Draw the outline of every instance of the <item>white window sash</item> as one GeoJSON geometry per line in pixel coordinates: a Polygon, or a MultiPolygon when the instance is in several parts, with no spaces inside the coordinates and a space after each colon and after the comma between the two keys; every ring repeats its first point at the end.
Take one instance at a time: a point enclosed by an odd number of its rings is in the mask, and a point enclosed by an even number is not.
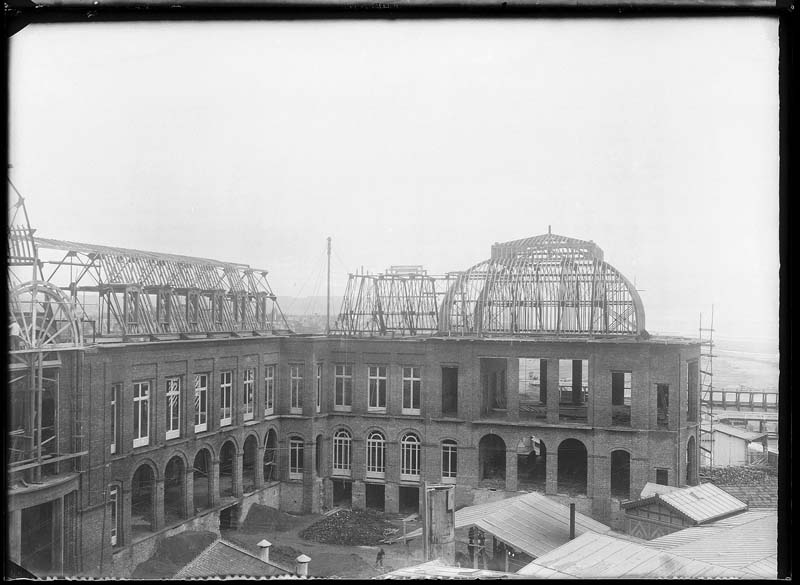
{"type": "Polygon", "coordinates": [[[270,415],[274,413],[274,366],[267,366],[265,370],[265,392],[264,415],[270,415]]]}
{"type": "Polygon", "coordinates": [[[207,375],[197,375],[195,378],[195,423],[194,427],[195,433],[206,431],[208,427],[207,423],[208,417],[208,396],[207,389],[208,379],[207,375]],[[201,378],[205,378],[205,384],[201,386],[201,378]],[[204,406],[201,411],[202,404],[204,406]]]}
{"type": "Polygon", "coordinates": [[[169,389],[170,382],[174,381],[177,385],[173,388],[168,390],[166,394],[167,400],[167,409],[166,418],[167,428],[165,436],[167,440],[180,437],[180,421],[181,417],[180,408],[180,378],[171,378],[166,381],[169,389]],[[176,428],[172,427],[174,411],[177,413],[176,428]]]}

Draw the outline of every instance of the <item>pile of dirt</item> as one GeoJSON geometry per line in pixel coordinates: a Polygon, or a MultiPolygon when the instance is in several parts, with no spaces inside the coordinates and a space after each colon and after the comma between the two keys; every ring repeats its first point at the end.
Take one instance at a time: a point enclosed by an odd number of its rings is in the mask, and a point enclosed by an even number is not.
{"type": "Polygon", "coordinates": [[[703,468],[700,473],[700,477],[704,481],[720,485],[750,486],[777,485],[777,471],[767,467],[745,466],[733,466],[729,467],[709,468],[703,468]]]}
{"type": "Polygon", "coordinates": [[[385,530],[394,528],[392,524],[371,510],[341,510],[316,522],[299,533],[302,539],[320,543],[353,546],[376,545],[383,539],[385,530]]]}
{"type": "Polygon", "coordinates": [[[249,510],[245,521],[241,524],[240,529],[244,531],[253,532],[259,531],[278,532],[284,532],[292,529],[297,523],[302,521],[302,519],[269,506],[258,504],[253,504],[249,510]]]}
{"type": "Polygon", "coordinates": [[[213,542],[218,538],[214,533],[206,531],[185,531],[177,535],[163,539],[158,544],[152,556],[146,561],[139,564],[131,576],[138,579],[153,578],[166,578],[173,577],[177,572],[194,559],[213,542]]]}

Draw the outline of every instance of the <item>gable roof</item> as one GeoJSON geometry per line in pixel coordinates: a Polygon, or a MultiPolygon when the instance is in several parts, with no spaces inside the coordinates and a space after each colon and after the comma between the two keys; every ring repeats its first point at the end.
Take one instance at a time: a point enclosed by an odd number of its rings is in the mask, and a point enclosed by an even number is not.
{"type": "Polygon", "coordinates": [[[644,545],[686,557],[735,569],[760,577],[773,579],[777,577],[777,510],[752,510],[706,525],[687,528],[643,543],[644,545]]]}
{"type": "MultiPolygon", "coordinates": [[[[695,486],[691,486],[662,493],[654,493],[647,497],[629,502],[620,503],[621,508],[626,509],[636,508],[656,502],[660,502],[675,512],[695,523],[700,524],[741,512],[747,509],[747,505],[710,482],[695,486]]],[[[644,493],[652,493],[652,490],[644,493]]]]}
{"type": "Polygon", "coordinates": [[[747,577],[747,573],[731,568],[719,566],[648,547],[640,543],[615,538],[604,534],[586,533],[544,555],[517,572],[523,575],[534,575],[544,567],[579,578],[650,578],[747,577]]]}
{"type": "MultiPolygon", "coordinates": [[[[569,541],[570,508],[536,492],[526,494],[498,501],[463,508],[455,512],[455,529],[475,525],[516,550],[520,550],[534,557],[540,556],[569,541]]],[[[579,535],[585,532],[610,532],[610,527],[576,511],[575,518],[575,534],[579,535]]],[[[421,529],[406,535],[410,538],[421,534],[421,529]]]]}
{"type": "MultiPolygon", "coordinates": [[[[471,579],[526,579],[526,577],[518,574],[484,569],[476,569],[469,567],[460,567],[448,565],[439,559],[435,559],[418,565],[401,568],[372,578],[375,579],[387,579],[391,580],[400,579],[471,579]]],[[[550,571],[550,574],[557,575],[556,571],[550,571]]]]}
{"type": "Polygon", "coordinates": [[[249,552],[228,541],[218,539],[213,542],[191,562],[185,566],[176,574],[174,578],[193,578],[227,576],[269,576],[292,575],[292,572],[270,562],[266,562],[249,552]]]}

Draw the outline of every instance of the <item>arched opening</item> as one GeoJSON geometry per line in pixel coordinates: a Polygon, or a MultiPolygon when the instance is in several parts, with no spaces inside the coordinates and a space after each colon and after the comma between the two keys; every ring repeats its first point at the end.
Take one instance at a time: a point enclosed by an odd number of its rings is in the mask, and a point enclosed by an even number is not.
{"type": "Polygon", "coordinates": [[[169,460],[165,469],[164,480],[164,517],[167,524],[176,523],[185,517],[185,494],[184,490],[185,482],[185,466],[181,456],[174,456],[169,460]]]}
{"type": "Polygon", "coordinates": [[[571,438],[563,441],[558,448],[558,462],[557,489],[559,493],[566,493],[570,495],[586,494],[587,488],[587,449],[581,441],[571,438]]]}
{"type": "Polygon", "coordinates": [[[616,450],[611,453],[610,466],[610,490],[611,496],[622,500],[626,500],[630,499],[630,455],[627,451],[621,450],[616,450]]]}
{"type": "Polygon", "coordinates": [[[196,454],[193,465],[193,498],[195,513],[207,509],[211,508],[210,486],[211,456],[208,450],[204,448],[196,454]]]}
{"type": "Polygon", "coordinates": [[[250,435],[245,441],[243,449],[243,491],[247,493],[254,491],[256,487],[257,454],[258,448],[257,438],[254,435],[250,435]]]}
{"type": "Polygon", "coordinates": [[[131,497],[131,531],[134,539],[141,534],[154,531],[154,511],[155,477],[152,468],[146,464],[142,464],[136,471],[133,477],[131,497]]]}
{"type": "Polygon", "coordinates": [[[481,438],[479,445],[479,458],[480,480],[505,481],[506,464],[506,445],[502,438],[493,434],[488,434],[481,438]]]}
{"type": "Polygon", "coordinates": [[[263,468],[264,479],[265,483],[271,482],[277,480],[277,436],[275,431],[272,429],[268,431],[265,446],[263,468]]]}
{"type": "Polygon", "coordinates": [[[697,456],[695,439],[692,435],[687,442],[687,455],[686,459],[687,463],[686,472],[686,484],[692,486],[697,484],[697,469],[696,456],[697,456]]]}
{"type": "Polygon", "coordinates": [[[416,434],[412,433],[406,433],[401,440],[401,472],[400,476],[401,480],[415,481],[419,479],[420,475],[420,441],[416,434]]]}
{"type": "Polygon", "coordinates": [[[233,497],[233,480],[236,451],[233,441],[227,441],[223,446],[220,452],[219,475],[219,487],[220,497],[233,497]]]}
{"type": "Polygon", "coordinates": [[[521,438],[517,446],[517,476],[519,489],[544,492],[545,488],[546,472],[546,458],[547,452],[545,443],[540,439],[533,435],[521,438]]]}

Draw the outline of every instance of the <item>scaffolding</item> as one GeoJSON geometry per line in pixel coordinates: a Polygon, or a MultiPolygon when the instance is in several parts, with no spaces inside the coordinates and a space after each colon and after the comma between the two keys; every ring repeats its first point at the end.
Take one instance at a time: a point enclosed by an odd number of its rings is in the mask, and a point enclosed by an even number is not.
{"type": "Polygon", "coordinates": [[[713,365],[714,351],[713,333],[714,313],[712,304],[709,327],[703,327],[703,316],[700,312],[699,334],[701,354],[700,367],[700,387],[701,409],[700,443],[701,457],[706,467],[713,467],[713,435],[714,415],[713,408],[714,404],[713,387],[713,365]]]}

